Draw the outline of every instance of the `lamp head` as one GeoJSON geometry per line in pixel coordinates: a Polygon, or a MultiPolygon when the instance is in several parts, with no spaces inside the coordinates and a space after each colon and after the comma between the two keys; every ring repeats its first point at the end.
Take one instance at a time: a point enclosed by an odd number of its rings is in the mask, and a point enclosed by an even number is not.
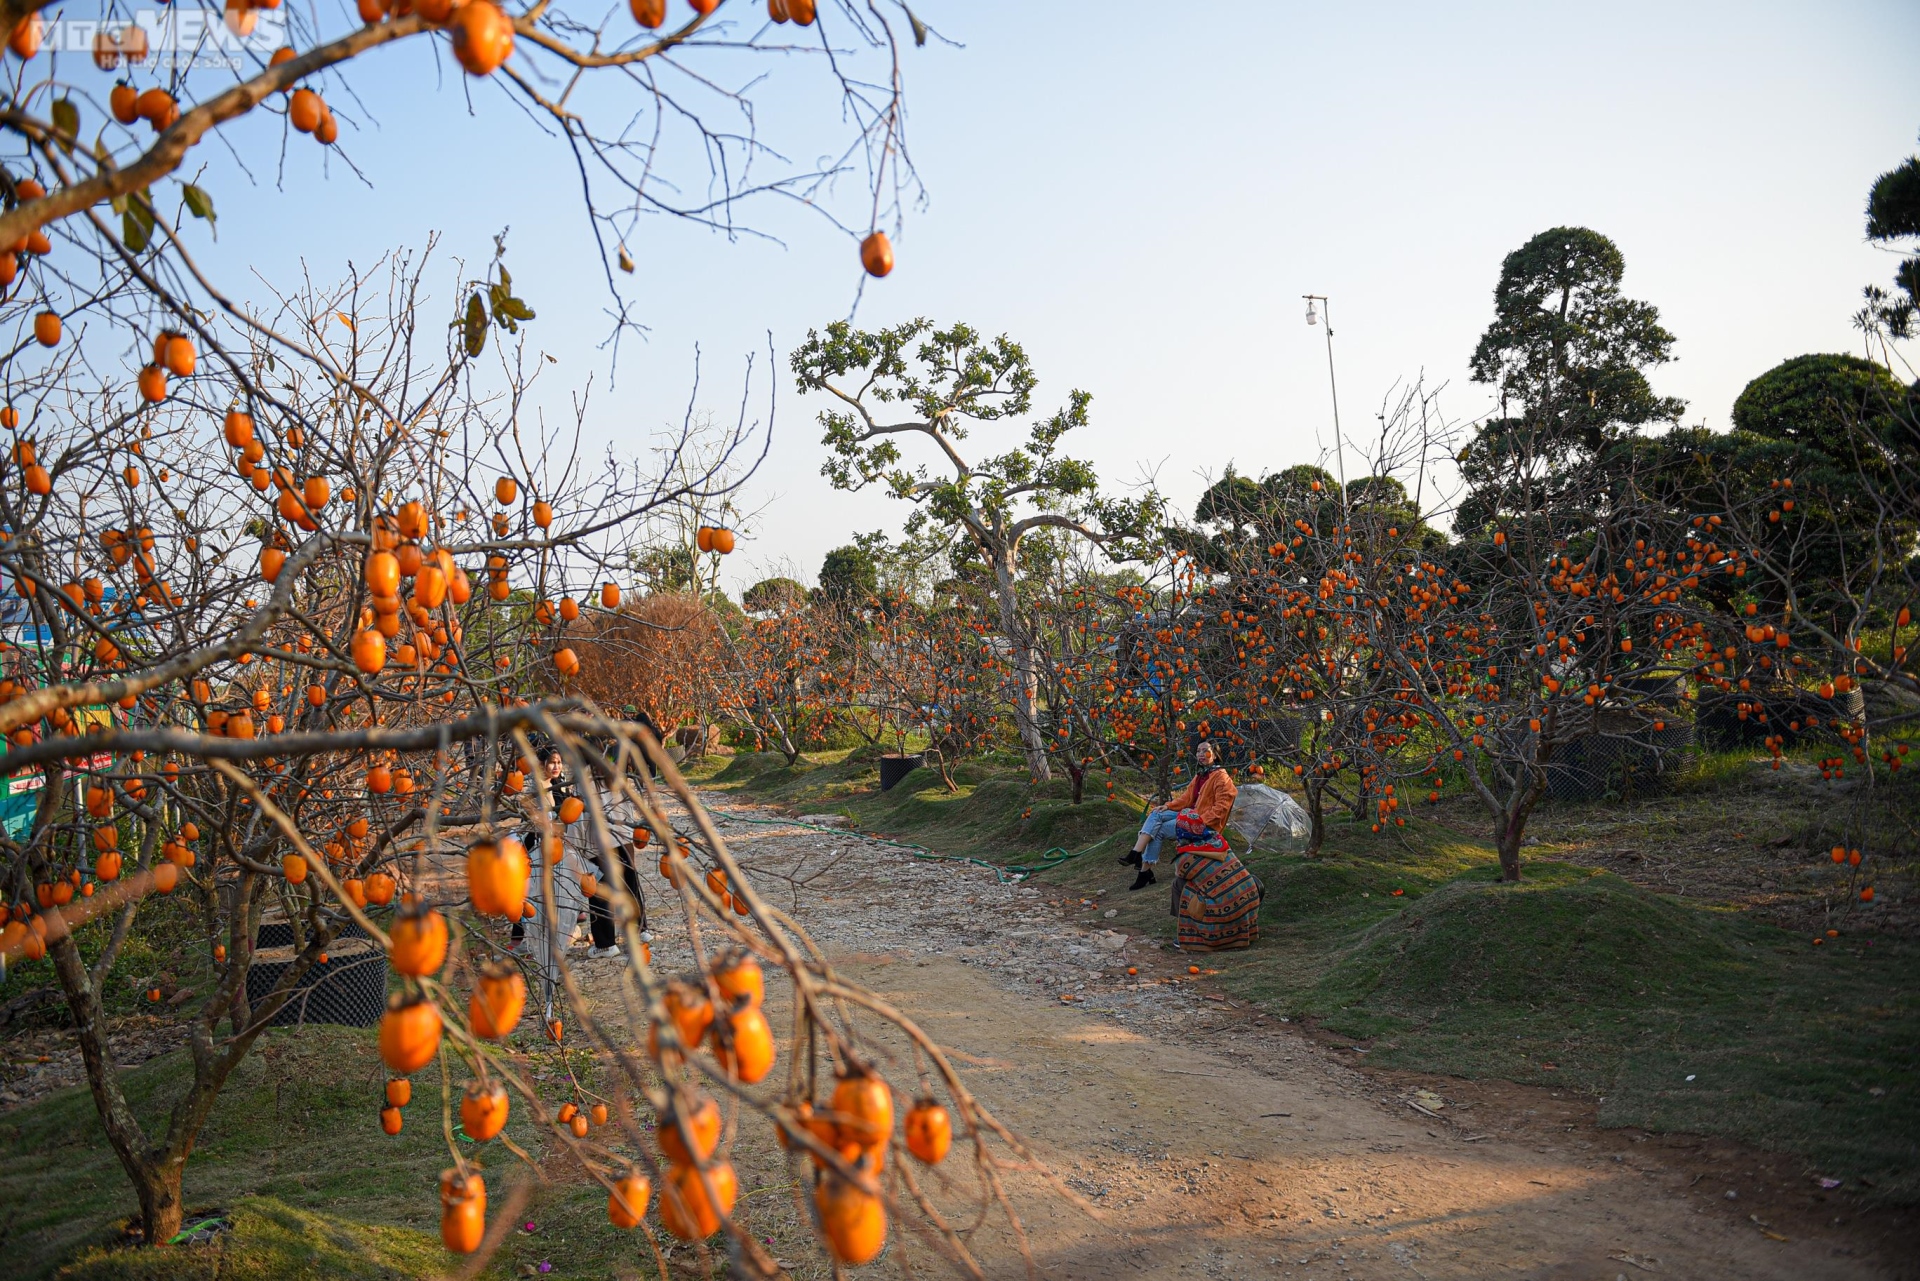
{"type": "Polygon", "coordinates": [[[1306,323],[1310,326],[1317,325],[1318,321],[1314,300],[1309,297],[1306,314],[1306,323]]]}

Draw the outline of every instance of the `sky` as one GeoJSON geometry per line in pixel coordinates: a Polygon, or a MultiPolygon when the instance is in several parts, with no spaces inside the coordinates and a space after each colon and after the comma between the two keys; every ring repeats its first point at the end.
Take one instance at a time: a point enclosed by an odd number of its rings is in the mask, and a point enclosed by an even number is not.
{"type": "MultiPolygon", "coordinates": [[[[1450,417],[1469,421],[1491,406],[1467,369],[1504,255],[1552,225],[1587,225],[1615,239],[1626,257],[1625,293],[1658,305],[1677,359],[1652,373],[1656,391],[1687,400],[1686,422],[1722,427],[1744,383],[1787,356],[1860,349],[1850,322],[1863,284],[1888,282],[1896,260],[1864,242],[1862,206],[1871,180],[1915,151],[1920,128],[1920,4],[1904,3],[1308,4],[1237,0],[1202,6],[1068,0],[913,0],[943,39],[903,50],[908,144],[926,194],[896,239],[896,271],[865,289],[855,321],[870,328],[922,316],[1018,339],[1040,375],[1035,414],[1051,413],[1075,387],[1092,393],[1092,423],[1064,443],[1118,490],[1152,477],[1181,509],[1230,463],[1253,476],[1318,457],[1332,431],[1324,330],[1304,324],[1301,294],[1331,297],[1342,421],[1362,433],[1395,383],[1424,376],[1450,417]]],[[[884,496],[836,493],[820,475],[819,406],[795,392],[785,359],[811,328],[848,315],[860,280],[855,239],[799,205],[774,200],[745,213],[764,238],[724,236],[665,218],[648,219],[632,241],[631,303],[649,332],[611,355],[603,267],[581,212],[572,157],[505,96],[414,53],[375,54],[331,100],[345,121],[342,144],[364,181],[303,137],[248,182],[215,152],[206,161],[222,220],[204,260],[237,291],[305,269],[321,280],[437,233],[444,253],[482,261],[505,228],[517,292],[540,313],[529,338],[558,359],[547,375],[552,410],[592,380],[588,438],[639,454],[686,414],[698,350],[701,407],[731,419],[753,359],[752,412],[772,419],[772,450],[745,493],[757,511],[722,579],[734,591],[773,572],[812,580],[824,553],[861,531],[898,528],[907,511],[884,496]]],[[[801,58],[783,58],[757,90],[763,139],[802,160],[845,144],[836,98],[801,58]]],[[[278,151],[278,121],[240,121],[235,145],[278,151]]],[[[838,192],[843,215],[864,222],[858,176],[838,192]]],[[[1010,448],[1015,425],[980,432],[981,451],[1010,448]]],[[[737,84],[750,67],[716,60],[716,75],[737,84]]]]}

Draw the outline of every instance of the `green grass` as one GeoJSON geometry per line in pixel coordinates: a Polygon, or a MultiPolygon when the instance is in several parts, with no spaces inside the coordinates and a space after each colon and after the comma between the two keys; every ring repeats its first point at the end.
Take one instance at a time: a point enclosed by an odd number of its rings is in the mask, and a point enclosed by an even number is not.
{"type": "MultiPolygon", "coordinates": [[[[431,1068],[417,1075],[402,1134],[389,1138],[380,1131],[377,1115],[385,1079],[371,1031],[312,1027],[269,1032],[231,1078],[187,1166],[184,1199],[190,1224],[198,1212],[222,1211],[232,1216],[235,1229],[212,1246],[166,1251],[128,1250],[116,1245],[138,1204],[106,1141],[86,1090],[68,1090],[0,1115],[0,1250],[8,1277],[160,1278],[439,1277],[453,1264],[438,1240],[437,1173],[451,1163],[441,1128],[439,1072],[431,1068]]],[[[511,1235],[483,1276],[516,1276],[522,1265],[552,1259],[556,1277],[611,1275],[617,1262],[638,1267],[643,1247],[637,1234],[616,1232],[605,1222],[605,1195],[596,1184],[562,1182],[538,1190],[525,1213],[541,1227],[535,1236],[511,1235]]],[[[129,1100],[152,1133],[187,1079],[188,1063],[176,1052],[124,1073],[129,1100]]],[[[528,1175],[497,1142],[483,1149],[491,1198],[498,1205],[509,1187],[528,1175]]],[[[517,1114],[508,1135],[538,1153],[539,1142],[517,1114]]],[[[455,1072],[456,1097],[465,1075],[455,1072]]]]}
{"type": "MultiPolygon", "coordinates": [[[[1364,1043],[1375,1066],[1570,1088],[1598,1097],[1601,1124],[1728,1135],[1758,1146],[1801,1153],[1822,1174],[1869,1181],[1875,1197],[1897,1203],[1920,1202],[1920,954],[1908,937],[1851,930],[1823,945],[1722,905],[1651,892],[1603,870],[1529,858],[1520,885],[1500,885],[1492,847],[1422,817],[1382,835],[1338,815],[1321,859],[1260,852],[1246,860],[1267,887],[1258,947],[1212,958],[1223,991],[1364,1043]]],[[[712,782],[754,798],[841,811],[861,826],[948,851],[1019,863],[1050,843],[1071,847],[1134,828],[1139,807],[1099,801],[1072,810],[1061,782],[1034,788],[1009,771],[964,767],[959,796],[918,772],[889,794],[878,794],[871,764],[842,756],[792,772],[777,758],[738,758],[712,782]]],[[[1164,891],[1125,894],[1128,871],[1112,865],[1119,841],[1039,875],[1039,880],[1099,901],[1089,921],[1171,941],[1164,891]]],[[[1665,843],[1722,837],[1752,758],[1705,757],[1657,807],[1665,843]]],[[[1543,810],[1543,819],[1571,828],[1613,815],[1617,805],[1543,810]]],[[[1452,812],[1466,831],[1471,811],[1452,812]]],[[[1564,858],[1572,839],[1552,846],[1564,858]]]]}
{"type": "Polygon", "coordinates": [[[1063,778],[1035,786],[1021,772],[989,763],[964,762],[952,771],[958,791],[949,791],[935,770],[918,769],[886,793],[878,789],[878,764],[872,757],[849,751],[805,755],[798,766],[789,768],[778,754],[742,754],[721,765],[710,765],[701,782],[759,802],[786,806],[800,812],[838,812],[866,831],[897,835],[940,851],[1008,863],[1024,862],[1055,848],[1073,851],[1137,826],[1143,806],[1131,794],[1120,800],[1096,799],[1097,786],[1090,781],[1082,805],[1071,804],[1071,784],[1063,778]]]}
{"type": "MultiPolygon", "coordinates": [[[[185,893],[169,896],[150,896],[144,903],[118,954],[111,978],[101,992],[103,1004],[110,1017],[146,1009],[145,992],[154,985],[186,985],[205,990],[212,971],[195,902],[185,893]]],[[[36,988],[58,988],[49,963],[22,963],[9,966],[0,984],[0,1005],[36,988]]],[[[80,926],[74,934],[82,956],[90,965],[97,960],[111,936],[115,914],[107,913],[80,926]]]]}
{"type": "Polygon", "coordinates": [[[271,1196],[242,1199],[230,1212],[231,1230],[207,1244],[154,1251],[88,1247],[57,1273],[63,1281],[179,1281],[216,1276],[228,1281],[384,1281],[395,1276],[430,1276],[442,1274],[450,1258],[435,1239],[413,1230],[348,1223],[292,1207],[271,1196]]]}

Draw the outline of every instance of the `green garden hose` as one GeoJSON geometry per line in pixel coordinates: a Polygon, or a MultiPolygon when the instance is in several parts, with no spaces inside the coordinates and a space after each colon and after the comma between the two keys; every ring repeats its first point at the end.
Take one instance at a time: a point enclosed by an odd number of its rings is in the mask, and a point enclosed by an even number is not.
{"type": "Polygon", "coordinates": [[[758,825],[798,827],[819,832],[858,835],[867,840],[906,850],[919,860],[968,863],[994,871],[1000,883],[1008,883],[1011,873],[1015,877],[1028,877],[1089,853],[1110,841],[1118,833],[1111,834],[1078,851],[1069,851],[1061,847],[1050,847],[1036,863],[1026,864],[998,865],[976,857],[956,855],[942,855],[922,845],[877,836],[845,828],[806,823],[795,819],[756,819],[725,812],[715,812],[714,817],[727,821],[758,825]]]}

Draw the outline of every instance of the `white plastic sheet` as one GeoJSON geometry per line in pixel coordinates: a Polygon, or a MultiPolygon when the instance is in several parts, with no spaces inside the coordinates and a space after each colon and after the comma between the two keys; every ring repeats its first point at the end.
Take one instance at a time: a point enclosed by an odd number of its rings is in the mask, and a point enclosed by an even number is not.
{"type": "Polygon", "coordinates": [[[1262,784],[1250,783],[1239,786],[1228,826],[1253,846],[1271,846],[1285,841],[1306,839],[1312,827],[1307,812],[1286,793],[1262,784]]]}

